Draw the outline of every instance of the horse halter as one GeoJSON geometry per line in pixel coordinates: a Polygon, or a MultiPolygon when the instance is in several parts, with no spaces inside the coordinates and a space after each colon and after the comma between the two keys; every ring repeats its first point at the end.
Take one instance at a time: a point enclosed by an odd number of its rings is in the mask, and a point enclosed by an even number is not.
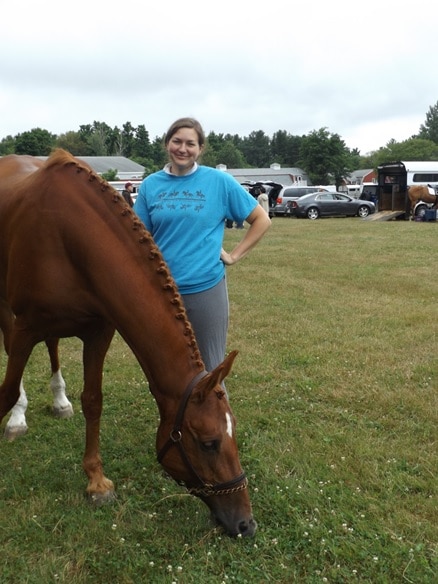
{"type": "Polygon", "coordinates": [[[198,474],[189,459],[182,443],[182,425],[187,404],[194,388],[198,382],[209,373],[204,370],[194,377],[187,387],[180,403],[173,426],[168,439],[157,455],[158,462],[161,463],[165,455],[174,444],[177,447],[184,463],[196,480],[198,486],[189,487],[184,481],[176,481],[181,485],[185,486],[189,493],[198,496],[209,497],[207,496],[226,495],[247,489],[248,481],[244,472],[233,479],[226,482],[215,484],[211,484],[204,481],[198,474]]]}

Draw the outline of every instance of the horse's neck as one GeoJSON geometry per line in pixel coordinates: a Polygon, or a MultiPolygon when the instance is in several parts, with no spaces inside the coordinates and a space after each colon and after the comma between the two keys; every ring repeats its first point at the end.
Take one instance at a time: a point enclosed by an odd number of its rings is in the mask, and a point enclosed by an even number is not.
{"type": "MultiPolygon", "coordinates": [[[[145,281],[144,299],[139,299],[133,304],[129,316],[122,313],[120,319],[116,308],[113,314],[113,321],[119,332],[132,350],[149,381],[151,390],[155,397],[162,396],[173,396],[180,397],[187,385],[195,375],[205,369],[191,331],[190,325],[180,318],[168,300],[160,301],[159,296],[155,296],[159,301],[152,304],[148,300],[149,287],[145,281]]],[[[131,292],[125,290],[127,299],[131,296],[131,292]]]]}
{"type": "Polygon", "coordinates": [[[100,276],[96,274],[97,280],[94,284],[98,298],[106,313],[106,318],[111,321],[135,354],[139,363],[150,382],[151,390],[161,394],[183,392],[186,386],[195,375],[204,368],[191,325],[187,319],[182,299],[170,274],[166,265],[149,235],[136,234],[133,245],[130,231],[125,244],[123,233],[118,235],[120,240],[109,242],[109,249],[115,250],[109,253],[98,248],[93,264],[99,266],[100,276]],[[109,281],[102,273],[110,275],[109,281]]]}

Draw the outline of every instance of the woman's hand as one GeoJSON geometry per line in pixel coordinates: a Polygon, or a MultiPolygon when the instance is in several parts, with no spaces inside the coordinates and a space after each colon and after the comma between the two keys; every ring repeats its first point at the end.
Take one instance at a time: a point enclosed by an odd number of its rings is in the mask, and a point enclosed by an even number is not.
{"type": "Polygon", "coordinates": [[[225,265],[232,265],[236,263],[241,259],[246,256],[249,251],[254,247],[271,225],[271,221],[268,215],[259,204],[253,211],[246,219],[249,224],[249,228],[245,233],[243,238],[230,253],[226,252],[222,247],[221,254],[221,259],[225,265]]]}
{"type": "Polygon", "coordinates": [[[229,253],[227,252],[222,248],[221,253],[221,259],[225,265],[233,265],[235,262],[229,253]]]}

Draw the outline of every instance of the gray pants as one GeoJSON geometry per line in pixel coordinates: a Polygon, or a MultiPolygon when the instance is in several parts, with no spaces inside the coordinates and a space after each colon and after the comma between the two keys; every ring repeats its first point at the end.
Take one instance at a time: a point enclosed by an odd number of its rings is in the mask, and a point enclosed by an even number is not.
{"type": "Polygon", "coordinates": [[[225,276],[217,285],[210,289],[202,292],[182,295],[188,318],[193,327],[196,339],[207,371],[211,371],[223,361],[225,357],[227,336],[229,317],[229,307],[227,286],[225,276]]]}

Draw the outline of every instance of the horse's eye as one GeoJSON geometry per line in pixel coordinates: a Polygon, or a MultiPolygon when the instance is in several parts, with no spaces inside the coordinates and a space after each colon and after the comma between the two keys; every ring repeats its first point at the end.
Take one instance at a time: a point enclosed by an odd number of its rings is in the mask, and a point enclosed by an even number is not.
{"type": "Polygon", "coordinates": [[[217,440],[213,440],[209,441],[203,442],[201,444],[202,449],[207,452],[216,452],[218,449],[219,445],[219,441],[217,440]]]}

